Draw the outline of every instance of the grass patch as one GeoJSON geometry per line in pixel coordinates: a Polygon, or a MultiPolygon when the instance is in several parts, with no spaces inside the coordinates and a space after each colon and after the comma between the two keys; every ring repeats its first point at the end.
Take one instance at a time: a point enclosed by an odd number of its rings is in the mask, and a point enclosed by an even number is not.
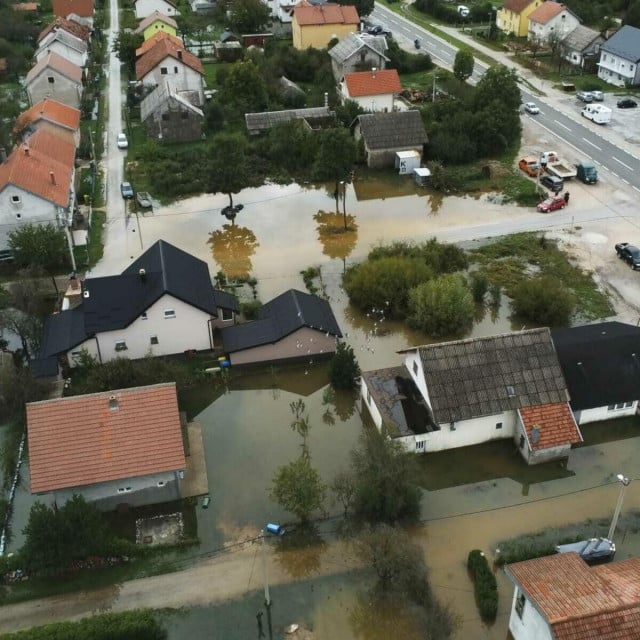
{"type": "Polygon", "coordinates": [[[104,250],[104,246],[102,242],[102,233],[106,220],[106,213],[102,210],[93,209],[91,226],[89,230],[87,247],[74,247],[74,253],[77,265],[89,268],[93,267],[102,258],[104,250]]]}
{"type": "Polygon", "coordinates": [[[213,89],[218,87],[217,75],[221,69],[227,69],[234,63],[222,62],[203,62],[203,65],[205,73],[205,77],[206,85],[209,89],[213,89]]]}

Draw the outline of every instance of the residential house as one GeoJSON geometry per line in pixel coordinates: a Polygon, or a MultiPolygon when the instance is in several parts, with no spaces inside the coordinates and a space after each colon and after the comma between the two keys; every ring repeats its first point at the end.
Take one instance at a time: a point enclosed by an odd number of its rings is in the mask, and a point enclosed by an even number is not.
{"type": "Polygon", "coordinates": [[[635,86],[640,85],[640,29],[626,24],[600,46],[600,60],[598,64],[598,77],[611,84],[622,87],[628,84],[635,86]]]}
{"type": "Polygon", "coordinates": [[[164,86],[169,81],[173,91],[188,99],[192,104],[199,107],[204,104],[204,69],[200,59],[185,49],[178,46],[171,40],[166,38],[159,41],[136,61],[136,78],[144,85],[152,87],[164,86]]]}
{"type": "Polygon", "coordinates": [[[529,22],[528,41],[544,44],[548,44],[554,40],[559,42],[563,39],[581,23],[580,19],[563,4],[551,0],[547,0],[529,15],[529,22]]]}
{"type": "Polygon", "coordinates": [[[57,358],[63,367],[75,365],[83,348],[102,363],[118,357],[137,359],[150,355],[163,356],[191,351],[210,350],[214,348],[214,330],[233,323],[239,304],[234,296],[213,287],[207,264],[161,239],[152,246],[119,275],[86,279],[82,284],[82,303],[77,307],[49,316],[45,321],[40,359],[57,358]]]}
{"type": "Polygon", "coordinates": [[[563,54],[567,61],[588,71],[595,71],[600,48],[605,39],[600,33],[583,25],[579,25],[575,29],[565,36],[561,43],[563,54]]]}
{"type": "Polygon", "coordinates": [[[300,0],[272,0],[272,16],[282,24],[289,25],[292,23],[293,10],[299,1],[300,0]]]}
{"type": "Polygon", "coordinates": [[[589,566],[575,553],[561,553],[507,565],[504,570],[515,586],[509,622],[510,637],[516,640],[562,640],[596,638],[600,640],[631,640],[638,637],[640,626],[640,557],[596,566],[589,566]]]}
{"type": "Polygon", "coordinates": [[[374,68],[369,71],[354,72],[345,74],[340,86],[340,94],[343,103],[348,100],[356,102],[359,106],[368,111],[375,112],[379,111],[386,112],[393,111],[395,95],[401,92],[402,87],[398,73],[396,69],[380,70],[374,68]]]}
{"type": "Polygon", "coordinates": [[[80,107],[83,90],[83,73],[81,68],[54,52],[50,52],[36,63],[27,74],[25,84],[30,103],[33,105],[46,98],[51,98],[69,106],[76,108],[80,107]]]}
{"type": "Polygon", "coordinates": [[[615,321],[556,330],[552,331],[552,337],[570,394],[572,408],[578,424],[607,420],[614,418],[634,415],[638,412],[640,397],[640,327],[615,321]]]}
{"type": "Polygon", "coordinates": [[[511,34],[518,37],[527,37],[529,29],[529,15],[542,4],[544,0],[506,0],[501,8],[496,12],[496,24],[499,29],[507,34],[511,34]]]}
{"type": "Polygon", "coordinates": [[[80,17],[92,19],[94,14],[94,0],[52,0],[52,11],[54,16],[63,18],[67,18],[70,14],[74,14],[80,17]]]}
{"type": "Polygon", "coordinates": [[[311,129],[315,129],[335,123],[335,112],[331,111],[328,106],[323,107],[318,107],[284,110],[271,112],[251,113],[245,114],[245,121],[249,135],[256,135],[267,131],[273,127],[294,120],[299,120],[303,121],[305,125],[311,129]]]}
{"type": "Polygon", "coordinates": [[[75,145],[58,137],[46,130],[39,130],[31,134],[27,142],[19,145],[0,166],[0,252],[6,253],[8,249],[8,235],[23,224],[44,224],[53,223],[63,227],[71,225],[75,198],[74,180],[75,176],[74,158],[75,154],[75,145]]]}
{"type": "Polygon", "coordinates": [[[66,31],[75,36],[81,39],[88,44],[91,36],[91,29],[85,25],[81,24],[74,20],[57,17],[40,32],[37,41],[39,47],[40,44],[45,37],[53,31],[62,30],[66,31]]]}
{"type": "Polygon", "coordinates": [[[320,49],[326,48],[331,40],[344,38],[350,33],[358,30],[360,19],[355,7],[350,5],[341,5],[330,3],[318,5],[312,5],[304,0],[296,5],[293,9],[292,27],[293,45],[295,49],[306,49],[312,47],[320,49]]]}
{"type": "Polygon", "coordinates": [[[184,44],[182,39],[176,36],[172,36],[166,32],[161,30],[156,33],[142,43],[142,44],[136,51],[136,58],[139,58],[152,48],[159,41],[165,39],[169,40],[175,47],[185,49],[184,44]]]}
{"type": "Polygon", "coordinates": [[[174,19],[159,12],[156,11],[140,21],[139,27],[135,30],[135,34],[142,34],[145,40],[146,40],[158,32],[163,31],[174,37],[177,37],[177,23],[174,19]]]}
{"type": "Polygon", "coordinates": [[[405,357],[404,366],[364,372],[361,381],[361,395],[374,423],[381,430],[384,424],[407,449],[419,452],[431,452],[477,444],[496,439],[512,438],[521,454],[530,464],[567,456],[571,445],[581,441],[582,437],[570,411],[566,386],[549,330],[545,328],[514,333],[421,346],[400,351],[405,357]]]}
{"type": "Polygon", "coordinates": [[[164,85],[159,87],[144,98],[140,105],[141,122],[145,125],[148,136],[164,142],[188,142],[202,139],[202,133],[204,114],[202,110],[171,88],[170,82],[167,81],[164,85]]]}
{"type": "Polygon", "coordinates": [[[80,141],[80,111],[74,108],[52,99],[45,98],[18,116],[14,128],[14,133],[26,138],[37,130],[44,130],[72,144],[77,148],[80,141]]]}
{"type": "Polygon", "coordinates": [[[351,33],[329,50],[329,55],[332,61],[332,70],[337,83],[348,73],[376,69],[384,69],[389,59],[385,54],[387,47],[386,38],[382,36],[373,36],[363,33],[351,33]]]}
{"type": "Polygon", "coordinates": [[[60,506],[77,494],[104,510],[111,510],[123,504],[138,506],[180,500],[180,483],[186,464],[175,383],[160,384],[35,402],[26,404],[30,486],[31,493],[50,503],[60,506]]]}
{"type": "Polygon", "coordinates": [[[215,9],[216,5],[215,0],[189,0],[190,7],[193,13],[201,15],[205,15],[210,13],[215,9]]]}
{"type": "Polygon", "coordinates": [[[417,151],[422,155],[428,139],[420,113],[416,110],[383,113],[365,114],[358,116],[354,129],[354,136],[357,141],[362,140],[368,167],[376,169],[394,165],[397,151],[417,151]]]}
{"type": "Polygon", "coordinates": [[[309,359],[330,356],[335,352],[337,339],[343,337],[330,305],[326,300],[297,290],[291,289],[268,302],[258,309],[255,320],[224,328],[221,333],[224,351],[232,365],[240,365],[309,359]]]}
{"type": "Polygon", "coordinates": [[[180,15],[175,3],[170,0],[135,0],[135,17],[140,20],[147,17],[155,13],[159,13],[168,16],[175,16],[180,15]]]}
{"type": "Polygon", "coordinates": [[[40,60],[51,52],[55,52],[78,67],[85,67],[88,59],[88,47],[86,41],[74,35],[63,29],[58,29],[50,31],[40,42],[38,48],[34,54],[36,61],[40,60]]]}

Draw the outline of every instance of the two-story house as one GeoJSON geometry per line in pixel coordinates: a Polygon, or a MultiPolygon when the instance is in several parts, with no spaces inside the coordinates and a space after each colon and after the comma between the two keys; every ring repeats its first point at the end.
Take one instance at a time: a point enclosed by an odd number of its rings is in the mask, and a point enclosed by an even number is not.
{"type": "Polygon", "coordinates": [[[175,4],[170,0],[135,0],[135,15],[137,19],[142,19],[147,17],[154,13],[160,13],[166,16],[176,16],[180,14],[175,4]]]}
{"type": "Polygon", "coordinates": [[[543,3],[543,0],[506,0],[501,8],[496,12],[496,24],[499,29],[507,34],[511,34],[518,37],[526,37],[529,30],[529,17],[531,13],[543,3]]]}
{"type": "Polygon", "coordinates": [[[86,41],[74,35],[63,29],[53,30],[39,42],[38,48],[34,55],[37,62],[51,52],[55,52],[79,67],[85,67],[88,59],[88,49],[86,41]]]}
{"type": "Polygon", "coordinates": [[[528,41],[535,42],[541,44],[547,44],[554,39],[559,43],[572,31],[580,24],[580,19],[563,4],[551,0],[547,0],[529,15],[529,20],[528,41]]]}
{"type": "Polygon", "coordinates": [[[77,148],[80,140],[80,111],[74,108],[52,99],[45,98],[19,115],[14,126],[14,133],[24,139],[37,130],[44,130],[72,144],[77,148]]]}
{"type": "Polygon", "coordinates": [[[355,102],[364,109],[371,112],[393,112],[395,97],[401,91],[402,87],[398,73],[396,69],[380,70],[374,68],[369,71],[346,73],[340,85],[340,94],[343,102],[350,100],[355,102]]]}
{"type": "Polygon", "coordinates": [[[329,3],[317,5],[312,5],[304,0],[296,5],[293,10],[292,25],[293,46],[297,49],[316,48],[321,49],[326,48],[331,40],[336,39],[340,40],[350,33],[358,30],[360,19],[355,6],[329,3]]]}
{"type": "Polygon", "coordinates": [[[32,105],[46,98],[51,98],[75,108],[80,107],[83,90],[83,73],[82,68],[54,52],[49,52],[36,63],[27,74],[25,83],[27,94],[32,105]]]}
{"type": "Polygon", "coordinates": [[[628,84],[635,86],[640,85],[640,29],[626,25],[600,46],[600,60],[598,64],[598,77],[611,84],[622,87],[628,84]]]}
{"type": "Polygon", "coordinates": [[[332,69],[336,82],[340,81],[346,73],[375,69],[384,69],[389,59],[385,54],[387,47],[386,38],[382,36],[373,36],[363,33],[351,33],[329,50],[329,55],[332,62],[332,69]]]}
{"type": "Polygon", "coordinates": [[[141,20],[139,25],[134,33],[143,35],[144,39],[146,40],[155,34],[161,31],[173,36],[177,36],[177,22],[172,18],[155,10],[152,14],[141,20]]]}

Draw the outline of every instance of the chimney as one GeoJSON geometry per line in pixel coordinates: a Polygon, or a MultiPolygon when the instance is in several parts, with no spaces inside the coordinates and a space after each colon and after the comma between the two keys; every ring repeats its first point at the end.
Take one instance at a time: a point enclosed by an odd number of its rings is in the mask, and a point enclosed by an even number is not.
{"type": "Polygon", "coordinates": [[[375,78],[377,70],[377,68],[376,67],[372,67],[372,77],[375,78]]]}
{"type": "Polygon", "coordinates": [[[146,271],[144,268],[140,268],[138,273],[140,281],[143,282],[147,281],[146,280],[146,271]]]}
{"type": "Polygon", "coordinates": [[[328,107],[329,103],[328,94],[328,92],[324,92],[324,106],[327,107],[328,107]]]}
{"type": "Polygon", "coordinates": [[[177,54],[179,60],[182,60],[182,53],[183,53],[181,49],[178,49],[177,54]]]}
{"type": "Polygon", "coordinates": [[[29,156],[29,147],[26,143],[24,146],[24,152],[26,156],[29,156]]]}
{"type": "Polygon", "coordinates": [[[56,185],[55,175],[53,171],[50,171],[49,174],[51,182],[51,184],[56,185]]]}
{"type": "Polygon", "coordinates": [[[109,409],[113,411],[117,411],[119,408],[118,400],[116,396],[112,395],[109,399],[109,409]]]}

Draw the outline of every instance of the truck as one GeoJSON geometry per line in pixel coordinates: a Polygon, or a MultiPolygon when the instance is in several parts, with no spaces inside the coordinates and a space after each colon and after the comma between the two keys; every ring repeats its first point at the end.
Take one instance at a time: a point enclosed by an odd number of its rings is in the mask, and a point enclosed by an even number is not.
{"type": "Polygon", "coordinates": [[[597,124],[606,124],[611,121],[612,109],[601,104],[587,104],[581,111],[582,116],[592,121],[597,124]]]}
{"type": "Polygon", "coordinates": [[[569,163],[562,160],[555,151],[546,151],[541,154],[540,163],[547,173],[554,175],[565,180],[577,176],[577,171],[575,167],[569,163]]]}
{"type": "Polygon", "coordinates": [[[518,164],[519,168],[530,176],[535,177],[539,176],[543,171],[541,166],[537,158],[533,156],[526,156],[519,160],[518,164]]]}
{"type": "Polygon", "coordinates": [[[581,161],[580,163],[576,164],[577,178],[586,184],[595,184],[598,180],[598,174],[597,170],[595,166],[592,162],[586,161],[581,161]]]}

